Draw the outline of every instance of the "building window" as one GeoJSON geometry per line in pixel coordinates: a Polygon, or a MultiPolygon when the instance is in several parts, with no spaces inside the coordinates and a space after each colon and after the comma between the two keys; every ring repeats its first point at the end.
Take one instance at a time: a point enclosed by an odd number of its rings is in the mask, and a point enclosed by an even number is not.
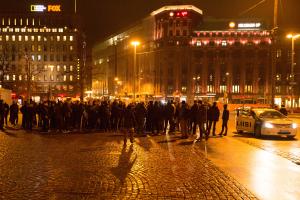
{"type": "Polygon", "coordinates": [[[9,42],[9,36],[7,34],[5,38],[7,42],[8,40],[9,42]]]}
{"type": "Polygon", "coordinates": [[[15,35],[12,35],[12,41],[15,41],[15,35]]]}
{"type": "Polygon", "coordinates": [[[66,75],[65,74],[63,80],[66,81],[67,77],[66,79],[66,75]]]}
{"type": "Polygon", "coordinates": [[[73,46],[71,44],[69,49],[71,50],[69,51],[73,51],[73,46]]]}
{"type": "Polygon", "coordinates": [[[226,45],[227,47],[227,41],[223,40],[221,43],[221,46],[225,47],[226,45]]]}
{"type": "Polygon", "coordinates": [[[57,41],[60,41],[60,36],[57,36],[57,41]]]}
{"type": "Polygon", "coordinates": [[[61,71],[60,70],[60,65],[57,65],[57,72],[61,71]]]}
{"type": "Polygon", "coordinates": [[[38,41],[41,41],[41,36],[36,36],[38,37],[38,41]]]}
{"type": "Polygon", "coordinates": [[[66,41],[67,40],[67,36],[63,36],[63,41],[66,41]]]}
{"type": "Polygon", "coordinates": [[[68,66],[64,65],[64,71],[67,71],[67,67],[68,66]]]}
{"type": "MultiPolygon", "coordinates": [[[[18,41],[21,42],[22,40],[22,36],[20,34],[18,37],[18,41]]],[[[0,39],[0,41],[1,41],[1,40],[0,39]]]]}
{"type": "Polygon", "coordinates": [[[28,36],[26,35],[25,37],[25,41],[28,41],[28,36]]]}
{"type": "Polygon", "coordinates": [[[14,74],[13,76],[13,81],[17,80],[16,79],[16,76],[14,74]]]}
{"type": "Polygon", "coordinates": [[[44,75],[44,81],[47,81],[47,75],[44,75]]]}
{"type": "Polygon", "coordinates": [[[73,75],[70,75],[70,81],[73,81],[73,75]]]}
{"type": "Polygon", "coordinates": [[[70,41],[73,41],[74,38],[72,37],[74,36],[70,36],[70,41]]]}
{"type": "Polygon", "coordinates": [[[232,92],[235,93],[239,93],[240,92],[239,87],[239,85],[233,85],[232,88],[232,92]]]}
{"type": "Polygon", "coordinates": [[[53,81],[54,80],[54,76],[52,75],[50,75],[50,80],[53,81]]]}
{"type": "Polygon", "coordinates": [[[34,36],[31,36],[31,41],[34,41],[35,40],[34,36]]]}
{"type": "Polygon", "coordinates": [[[19,75],[19,81],[22,81],[22,75],[19,75]]]}
{"type": "Polygon", "coordinates": [[[73,71],[73,67],[74,66],[70,65],[70,71],[73,71]]]}
{"type": "Polygon", "coordinates": [[[39,52],[42,51],[42,46],[40,45],[39,44],[37,49],[39,52]]]}
{"type": "Polygon", "coordinates": [[[276,86],[275,89],[275,93],[280,94],[281,92],[281,86],[276,86]]]}
{"type": "Polygon", "coordinates": [[[245,93],[252,93],[253,92],[253,88],[252,85],[245,85],[245,93]]]}
{"type": "Polygon", "coordinates": [[[213,85],[208,85],[207,88],[207,92],[210,93],[214,93],[215,92],[214,87],[213,85]]]}
{"type": "Polygon", "coordinates": [[[169,32],[169,36],[173,37],[171,36],[173,36],[173,31],[171,29],[169,32]]]}
{"type": "Polygon", "coordinates": [[[41,55],[38,55],[37,58],[38,61],[41,61],[41,55]]]}
{"type": "Polygon", "coordinates": [[[225,85],[220,85],[220,93],[224,93],[227,92],[227,86],[225,85]]]}

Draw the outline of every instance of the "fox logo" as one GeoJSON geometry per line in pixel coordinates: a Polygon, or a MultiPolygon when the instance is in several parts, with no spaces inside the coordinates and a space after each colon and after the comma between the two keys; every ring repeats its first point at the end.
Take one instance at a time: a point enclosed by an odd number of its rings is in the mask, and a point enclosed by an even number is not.
{"type": "Polygon", "coordinates": [[[61,12],[61,5],[48,5],[48,12],[61,12]]]}

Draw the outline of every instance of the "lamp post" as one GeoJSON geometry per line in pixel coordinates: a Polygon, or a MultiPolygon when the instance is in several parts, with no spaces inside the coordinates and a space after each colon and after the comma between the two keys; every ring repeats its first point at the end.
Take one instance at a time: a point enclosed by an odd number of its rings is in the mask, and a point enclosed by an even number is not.
{"type": "Polygon", "coordinates": [[[294,69],[295,65],[294,61],[295,51],[294,46],[295,48],[295,44],[294,44],[296,39],[300,37],[300,34],[288,34],[287,37],[289,39],[291,39],[292,46],[291,53],[291,82],[290,81],[291,89],[291,112],[293,112],[294,102],[293,103],[294,97],[293,98],[294,93],[295,77],[294,69]]]}
{"type": "Polygon", "coordinates": [[[140,43],[139,41],[132,41],[131,44],[134,48],[134,59],[133,74],[134,74],[133,81],[133,87],[134,99],[135,102],[136,98],[136,78],[140,78],[138,77],[136,77],[136,65],[137,51],[137,47],[138,45],[139,47],[140,43]]]}
{"type": "Polygon", "coordinates": [[[230,78],[229,80],[230,73],[228,72],[225,73],[226,77],[226,92],[224,93],[224,97],[226,101],[227,105],[229,102],[228,94],[230,93],[230,78]]]}

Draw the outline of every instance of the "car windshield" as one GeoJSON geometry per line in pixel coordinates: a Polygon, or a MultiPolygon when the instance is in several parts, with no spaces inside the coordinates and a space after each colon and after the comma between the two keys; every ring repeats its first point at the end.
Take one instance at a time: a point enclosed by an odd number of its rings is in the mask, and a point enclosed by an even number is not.
{"type": "Polygon", "coordinates": [[[272,110],[269,110],[265,111],[258,111],[256,112],[258,117],[261,118],[271,118],[275,119],[286,118],[286,116],[275,110],[274,111],[272,110]]]}

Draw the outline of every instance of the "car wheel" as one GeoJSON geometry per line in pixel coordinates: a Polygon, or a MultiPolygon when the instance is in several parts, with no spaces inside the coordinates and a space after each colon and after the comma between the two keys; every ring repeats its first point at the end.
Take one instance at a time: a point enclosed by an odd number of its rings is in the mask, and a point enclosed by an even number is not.
{"type": "Polygon", "coordinates": [[[241,130],[237,130],[237,134],[243,134],[243,131],[241,130]]]}
{"type": "Polygon", "coordinates": [[[261,127],[260,126],[256,126],[255,128],[254,135],[255,137],[260,138],[261,136],[261,127]]]}

